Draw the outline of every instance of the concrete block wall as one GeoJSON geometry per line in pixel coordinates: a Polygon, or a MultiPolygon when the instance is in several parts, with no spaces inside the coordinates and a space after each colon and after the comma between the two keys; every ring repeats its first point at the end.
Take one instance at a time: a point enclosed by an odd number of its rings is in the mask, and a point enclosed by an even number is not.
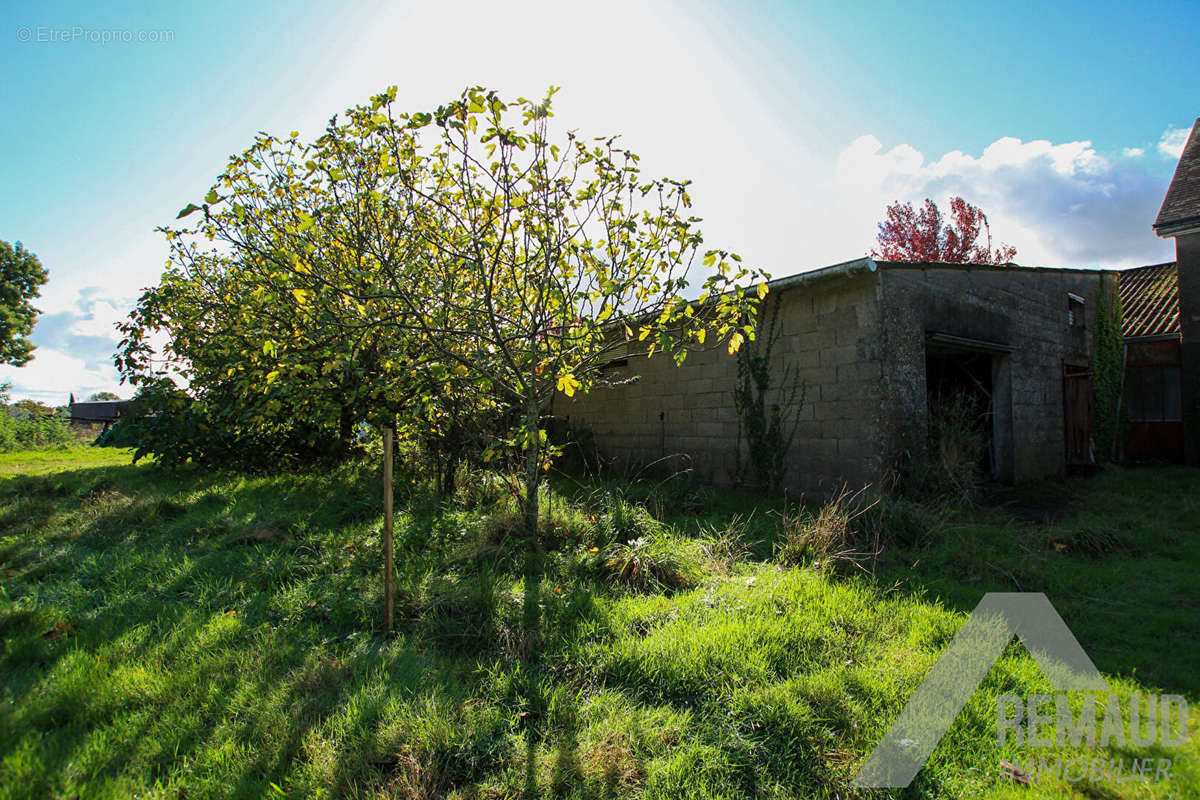
{"type": "MultiPolygon", "coordinates": [[[[772,354],[779,375],[790,362],[806,387],[795,438],[790,451],[785,482],[791,492],[819,496],[829,495],[845,483],[855,487],[877,481],[882,460],[880,435],[881,401],[880,319],[877,274],[871,274],[784,290],[779,293],[779,336],[772,354]]],[[[738,422],[733,403],[738,361],[723,348],[690,354],[679,368],[669,357],[631,357],[625,366],[608,369],[609,378],[622,381],[638,375],[637,382],[609,388],[600,387],[571,399],[556,394],[553,412],[575,426],[590,428],[601,453],[619,467],[663,460],[663,465],[690,465],[700,480],[723,486],[733,485],[738,422]]],[[[765,339],[768,317],[760,321],[761,337],[765,339]]]]}
{"type": "Polygon", "coordinates": [[[952,266],[881,265],[883,337],[886,347],[884,378],[886,459],[895,460],[923,448],[927,433],[925,346],[927,334],[933,331],[1008,345],[1012,350],[1004,369],[1012,390],[996,398],[1012,421],[1012,461],[1007,478],[1021,481],[1065,471],[1065,446],[1062,365],[1089,366],[1101,278],[1095,271],[1024,268],[964,268],[952,266]],[[1067,293],[1085,298],[1085,324],[1081,329],[1068,326],[1067,293]]]}

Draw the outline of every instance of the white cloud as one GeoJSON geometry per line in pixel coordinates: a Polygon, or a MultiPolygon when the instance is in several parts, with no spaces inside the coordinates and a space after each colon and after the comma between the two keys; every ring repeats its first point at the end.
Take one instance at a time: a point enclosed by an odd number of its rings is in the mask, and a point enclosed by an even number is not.
{"type": "Polygon", "coordinates": [[[1110,158],[1098,153],[1090,141],[1079,141],[1056,144],[1045,140],[1024,141],[1008,136],[994,141],[977,157],[954,150],[931,162],[907,143],[886,149],[876,136],[866,135],[852,142],[839,156],[835,174],[835,195],[848,223],[848,236],[861,252],[872,248],[877,224],[888,204],[897,200],[919,202],[928,196],[941,203],[956,194],[981,207],[988,215],[994,243],[1007,242],[1017,247],[1019,264],[1081,266],[1130,266],[1171,259],[1171,245],[1155,237],[1150,227],[1165,191],[1167,179],[1146,167],[1133,152],[1110,158]]]}
{"type": "Polygon", "coordinates": [[[120,336],[114,325],[125,318],[132,304],[131,300],[112,296],[106,287],[88,286],[63,296],[59,306],[63,309],[41,314],[30,339],[37,346],[31,362],[21,368],[0,366],[0,381],[12,382],[11,394],[15,399],[30,398],[53,404],[62,404],[72,391],[79,399],[101,390],[130,393],[130,387],[118,388],[119,378],[111,363],[120,336]]]}
{"type": "Polygon", "coordinates": [[[1123,156],[1131,158],[1137,158],[1143,156],[1145,153],[1145,149],[1138,147],[1127,147],[1123,149],[1123,156]]]}
{"type": "Polygon", "coordinates": [[[127,312],[118,308],[108,300],[99,300],[91,303],[85,315],[76,320],[69,331],[74,335],[81,336],[102,337],[115,340],[116,336],[115,325],[126,318],[127,312]]]}
{"type": "Polygon", "coordinates": [[[1163,134],[1158,144],[1158,149],[1160,153],[1176,160],[1180,158],[1187,141],[1191,129],[1185,128],[1168,128],[1163,134]]]}
{"type": "MultiPolygon", "coordinates": [[[[79,399],[83,399],[98,391],[111,391],[121,393],[118,375],[113,367],[102,363],[90,362],[54,349],[38,348],[34,353],[34,359],[23,367],[0,366],[0,382],[11,382],[10,396],[15,400],[29,398],[53,405],[65,404],[72,392],[79,399]]],[[[124,395],[129,395],[128,387],[124,387],[124,395]]]]}

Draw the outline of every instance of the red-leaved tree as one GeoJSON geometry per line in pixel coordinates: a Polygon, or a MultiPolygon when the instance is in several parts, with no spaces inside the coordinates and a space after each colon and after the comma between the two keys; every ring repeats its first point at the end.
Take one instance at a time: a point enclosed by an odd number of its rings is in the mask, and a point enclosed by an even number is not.
{"type": "Polygon", "coordinates": [[[933,200],[927,198],[919,212],[909,203],[895,202],[887,207],[887,220],[878,225],[877,248],[871,251],[871,258],[890,261],[1000,264],[1010,263],[1016,255],[1016,248],[1004,243],[993,250],[991,236],[986,216],[979,208],[958,197],[950,199],[949,221],[945,220],[941,212],[933,200]],[[981,233],[987,238],[983,243],[978,241],[981,233]]]}

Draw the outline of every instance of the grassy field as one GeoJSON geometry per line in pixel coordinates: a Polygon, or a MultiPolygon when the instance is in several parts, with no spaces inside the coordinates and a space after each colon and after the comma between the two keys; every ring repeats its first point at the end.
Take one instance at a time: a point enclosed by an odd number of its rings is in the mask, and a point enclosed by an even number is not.
{"type": "Polygon", "coordinates": [[[1107,755],[1173,757],[1171,781],[1014,784],[1000,777],[1000,760],[1026,760],[1030,752],[995,744],[995,696],[1051,689],[1022,647],[1011,645],[908,790],[854,793],[849,780],[981,596],[988,591],[1045,591],[1119,695],[1155,691],[1182,694],[1200,710],[1200,470],[1123,470],[1000,493],[978,509],[922,513],[867,571],[814,561],[787,568],[771,558],[792,508],[685,485],[628,487],[556,481],[546,496],[551,545],[540,558],[524,558],[515,513],[499,485],[478,478],[443,504],[413,488],[400,491],[397,635],[382,636],[378,470],[349,466],[326,474],[254,477],[130,464],[119,450],[75,449],[0,455],[0,798],[407,797],[977,797],[1192,798],[1200,796],[1200,730],[1178,750],[1124,748],[1107,755]]]}

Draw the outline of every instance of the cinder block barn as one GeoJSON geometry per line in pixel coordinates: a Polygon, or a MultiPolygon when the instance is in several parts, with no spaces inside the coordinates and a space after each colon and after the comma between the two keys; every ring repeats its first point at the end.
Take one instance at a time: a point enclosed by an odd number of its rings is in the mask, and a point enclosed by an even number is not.
{"type": "MultiPolygon", "coordinates": [[[[779,334],[771,355],[780,373],[790,364],[806,387],[796,434],[788,456],[785,484],[791,491],[825,495],[843,485],[878,484],[927,445],[931,406],[956,391],[971,394],[983,402],[989,423],[988,470],[1000,481],[1024,480],[1063,473],[1069,463],[1090,460],[1091,391],[1089,369],[1096,307],[1103,282],[1116,293],[1116,274],[1097,270],[887,262],[864,258],[773,281],[769,286],[779,302],[766,304],[760,327],[770,326],[769,309],[777,309],[779,334]]],[[[555,402],[555,413],[574,427],[590,429],[600,455],[618,463],[640,464],[680,458],[700,479],[718,485],[733,484],[738,422],[733,400],[738,361],[723,350],[691,354],[681,367],[666,357],[617,359],[607,369],[612,380],[639,379],[555,402]]]]}

